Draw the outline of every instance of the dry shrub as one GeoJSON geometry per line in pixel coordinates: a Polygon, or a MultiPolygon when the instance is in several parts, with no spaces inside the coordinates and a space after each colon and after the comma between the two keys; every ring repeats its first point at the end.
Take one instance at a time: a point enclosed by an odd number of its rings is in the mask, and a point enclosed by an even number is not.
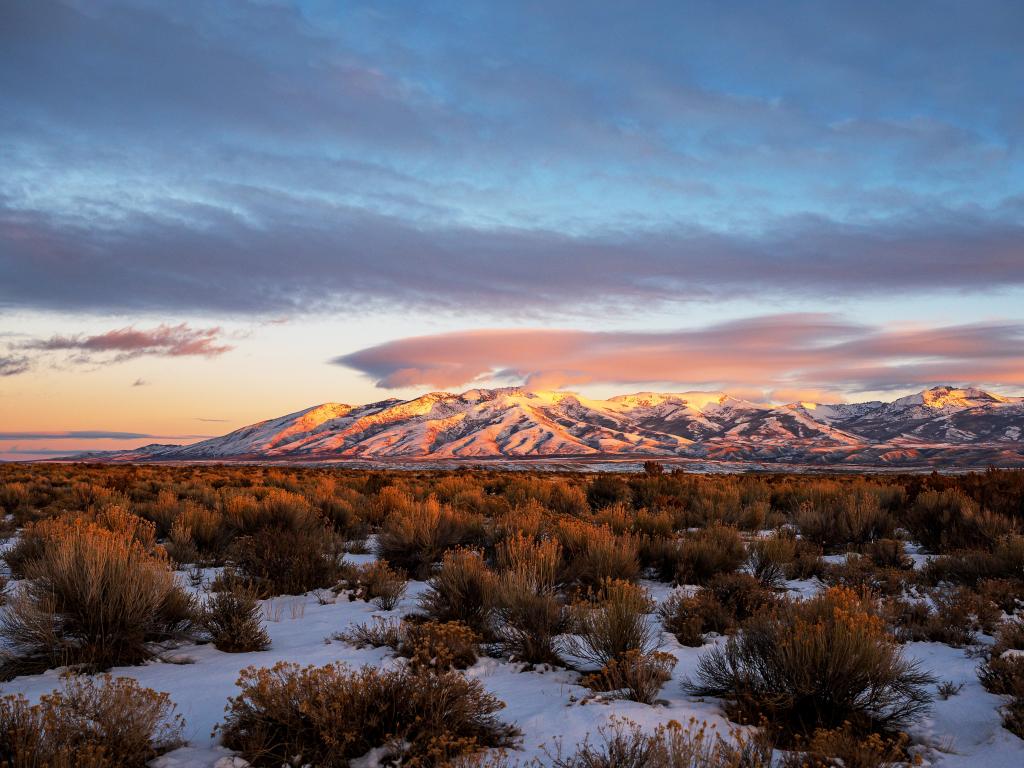
{"type": "Polygon", "coordinates": [[[98,679],[77,677],[68,679],[62,688],[42,697],[34,706],[21,694],[0,699],[0,764],[13,768],[143,768],[153,758],[180,745],[184,722],[167,695],[142,687],[132,678],[113,678],[105,674],[98,679]]]}
{"type": "Polygon", "coordinates": [[[428,576],[434,563],[441,559],[447,550],[481,541],[483,537],[483,527],[481,519],[442,505],[433,497],[423,502],[415,502],[399,495],[399,499],[391,500],[396,506],[385,519],[378,540],[378,553],[392,565],[422,579],[428,576]]]}
{"type": "Polygon", "coordinates": [[[269,647],[270,639],[263,625],[262,617],[263,609],[255,592],[243,587],[237,587],[231,590],[214,593],[197,614],[197,623],[218,650],[230,653],[260,651],[269,647]]]}
{"type": "Polygon", "coordinates": [[[630,486],[621,478],[615,475],[607,473],[596,473],[586,490],[586,498],[592,510],[600,510],[618,504],[628,504],[632,497],[630,486]]]}
{"type": "Polygon", "coordinates": [[[284,594],[301,594],[311,590],[332,586],[337,582],[342,572],[341,562],[342,552],[341,541],[328,526],[319,524],[308,528],[294,529],[261,528],[254,533],[237,538],[230,549],[229,562],[238,575],[263,597],[284,594]]]}
{"type": "Polygon", "coordinates": [[[390,647],[403,657],[408,658],[413,666],[441,670],[454,669],[465,669],[475,663],[478,657],[477,649],[482,638],[461,622],[422,622],[384,618],[375,616],[372,623],[354,625],[334,638],[351,644],[359,648],[368,647],[390,647]]]}
{"type": "Polygon", "coordinates": [[[931,551],[944,551],[951,548],[970,548],[989,549],[997,540],[1013,533],[1016,527],[1012,520],[1000,514],[981,509],[976,501],[956,487],[942,490],[928,490],[919,494],[906,514],[905,524],[916,540],[931,551]]]}
{"type": "Polygon", "coordinates": [[[603,667],[631,651],[647,654],[653,653],[659,645],[658,630],[648,620],[648,615],[655,606],[644,588],[624,580],[606,580],[599,591],[595,592],[593,601],[572,606],[571,625],[574,633],[564,641],[565,651],[583,660],[603,667]]]}
{"type": "Polygon", "coordinates": [[[353,598],[371,602],[383,610],[393,610],[404,595],[407,588],[407,580],[404,574],[390,567],[386,561],[377,561],[356,567],[346,581],[351,590],[353,598]]]}
{"type": "Polygon", "coordinates": [[[477,648],[482,638],[466,625],[459,622],[438,623],[433,621],[422,623],[403,623],[403,631],[397,649],[400,655],[407,657],[414,667],[423,667],[441,670],[467,668],[475,663],[478,657],[477,648]]]}
{"type": "Polygon", "coordinates": [[[153,655],[149,643],[173,637],[188,627],[192,612],[192,599],[178,586],[162,549],[150,552],[134,537],[102,528],[96,523],[62,520],[50,521],[39,555],[23,565],[27,580],[0,620],[0,632],[9,644],[3,666],[5,674],[80,663],[96,669],[143,662],[153,655]]]}
{"type": "Polygon", "coordinates": [[[490,620],[495,605],[497,580],[493,572],[486,565],[481,554],[475,550],[457,549],[445,553],[440,569],[428,582],[429,588],[419,597],[419,606],[426,617],[438,622],[460,621],[485,637],[490,636],[490,620]]]}
{"type": "Polygon", "coordinates": [[[543,529],[547,515],[546,509],[536,499],[531,499],[523,503],[501,513],[494,518],[494,527],[495,537],[499,541],[518,533],[535,539],[540,537],[543,529]]]}
{"type": "Polygon", "coordinates": [[[695,694],[727,698],[731,716],[752,723],[764,718],[786,738],[811,734],[819,728],[835,729],[849,722],[857,735],[896,729],[926,712],[930,699],[925,687],[934,681],[916,663],[905,660],[870,601],[845,588],[833,588],[805,601],[782,601],[770,612],[754,614],[728,642],[705,653],[698,662],[698,682],[686,685],[695,694]]]}
{"type": "Polygon", "coordinates": [[[866,543],[863,548],[863,553],[877,566],[883,568],[889,568],[906,570],[913,567],[913,560],[906,554],[904,542],[896,539],[880,539],[866,543]]]}
{"type": "Polygon", "coordinates": [[[618,658],[612,659],[599,671],[585,676],[580,680],[582,685],[594,691],[613,693],[615,697],[647,704],[653,704],[664,683],[671,679],[671,672],[677,661],[673,655],[661,652],[643,653],[637,650],[630,650],[618,658]]]}
{"type": "Polygon", "coordinates": [[[576,519],[563,519],[558,522],[556,533],[564,553],[565,563],[565,580],[575,583],[584,588],[598,588],[606,579],[633,580],[639,578],[639,541],[637,537],[627,534],[616,536],[609,526],[597,526],[576,519]]]}
{"type": "Polygon", "coordinates": [[[812,481],[809,486],[806,500],[801,503],[794,516],[795,521],[804,537],[828,549],[833,549],[849,545],[860,545],[879,538],[890,538],[896,526],[896,520],[882,505],[885,493],[876,486],[861,482],[843,484],[832,480],[812,481]]]}
{"type": "Polygon", "coordinates": [[[391,758],[408,765],[437,766],[459,755],[510,745],[517,731],[499,720],[495,714],[505,705],[483,689],[479,682],[454,671],[440,673],[422,669],[381,670],[369,667],[354,670],[340,663],[319,667],[280,662],[272,668],[243,670],[237,683],[242,691],[228,702],[227,715],[221,729],[224,746],[237,750],[256,767],[278,768],[281,764],[310,764],[328,768],[343,768],[372,749],[383,748],[391,758]]]}
{"type": "Polygon", "coordinates": [[[556,577],[561,557],[561,548],[556,540],[537,542],[523,535],[513,535],[498,545],[496,555],[499,570],[495,600],[496,632],[506,651],[514,659],[532,663],[562,663],[557,651],[555,638],[565,629],[566,620],[564,608],[556,589],[556,577]]]}
{"type": "Polygon", "coordinates": [[[549,755],[553,768],[770,768],[772,761],[772,747],[762,738],[734,729],[723,736],[706,723],[699,723],[692,718],[686,727],[673,720],[650,733],[644,733],[636,723],[628,720],[612,718],[607,725],[598,728],[598,741],[593,743],[588,735],[572,755],[565,755],[558,741],[555,755],[549,755]]]}
{"type": "Polygon", "coordinates": [[[186,501],[182,510],[171,526],[169,554],[179,563],[190,562],[218,562],[222,560],[224,551],[230,537],[230,532],[225,525],[224,515],[190,501],[186,501]]]}
{"type": "Polygon", "coordinates": [[[358,648],[371,647],[388,647],[397,650],[402,640],[408,623],[404,620],[374,616],[371,623],[365,624],[351,624],[348,629],[333,636],[334,639],[349,643],[358,648]]]}
{"type": "Polygon", "coordinates": [[[915,641],[939,642],[955,647],[962,647],[973,644],[979,630],[989,631],[994,628],[1000,617],[999,608],[984,597],[968,589],[961,588],[952,591],[934,590],[931,594],[931,603],[894,598],[884,602],[883,607],[887,618],[894,629],[895,635],[900,642],[915,641]]]}
{"type": "Polygon", "coordinates": [[[798,540],[790,529],[781,529],[773,532],[770,536],[753,540],[748,547],[748,563],[753,574],[757,579],[770,588],[779,588],[787,577],[787,568],[796,560],[798,540]]]}
{"type": "Polygon", "coordinates": [[[990,692],[1009,697],[1002,710],[1003,726],[1018,736],[1024,739],[1024,620],[1016,619],[1006,623],[999,631],[995,642],[988,652],[984,663],[980,666],[978,674],[983,686],[990,692]]]}
{"type": "Polygon", "coordinates": [[[880,567],[867,556],[849,552],[842,563],[832,563],[826,565],[820,577],[826,584],[849,587],[859,591],[868,591],[884,595],[900,595],[915,581],[915,574],[911,571],[890,567],[880,567]]]}
{"type": "Polygon", "coordinates": [[[887,739],[879,734],[857,735],[848,725],[831,730],[817,729],[806,743],[799,743],[794,751],[787,753],[778,768],[883,768],[908,762],[906,748],[910,739],[904,733],[887,739]]]}
{"type": "Polygon", "coordinates": [[[739,533],[734,528],[716,524],[686,535],[679,543],[678,561],[676,566],[675,579],[679,584],[705,584],[715,575],[733,572],[742,565],[746,558],[746,551],[739,533]]]}
{"type": "Polygon", "coordinates": [[[1024,571],[1024,535],[1012,535],[1003,537],[996,542],[991,550],[983,549],[964,549],[952,550],[938,557],[930,559],[924,569],[923,577],[933,584],[943,582],[968,585],[973,587],[986,580],[995,579],[1020,579],[1024,571]]]}
{"type": "Polygon", "coordinates": [[[712,579],[708,586],[700,589],[690,596],[675,593],[658,608],[664,628],[673,634],[681,644],[694,647],[703,645],[705,634],[712,632],[723,634],[733,631],[739,623],[774,603],[775,595],[750,574],[723,574],[712,579]]]}

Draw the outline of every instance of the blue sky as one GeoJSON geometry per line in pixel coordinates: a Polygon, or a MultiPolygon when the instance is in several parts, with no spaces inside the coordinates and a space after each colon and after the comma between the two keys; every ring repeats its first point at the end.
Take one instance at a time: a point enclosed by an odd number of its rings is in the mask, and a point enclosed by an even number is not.
{"type": "MultiPolygon", "coordinates": [[[[1024,383],[1024,164],[1019,140],[1024,133],[1024,6],[1017,2],[556,3],[68,2],[13,0],[0,8],[0,415],[9,432],[74,431],[192,434],[192,412],[213,410],[231,426],[324,400],[362,400],[380,395],[378,371],[330,363],[367,349],[424,335],[504,328],[674,332],[764,316],[828,314],[883,334],[914,327],[1012,326],[966,380],[963,355],[935,349],[923,370],[1013,392],[1024,383]],[[276,387],[239,398],[236,384],[262,372],[276,387]],[[284,358],[303,383],[289,383],[267,373],[284,358]],[[134,407],[117,391],[137,382],[134,407]]],[[[856,376],[851,384],[816,367],[773,372],[763,391],[803,387],[845,397],[916,387],[922,376],[856,376]]],[[[674,387],[750,387],[757,375],[725,377],[694,360],[693,373],[648,383],[674,387]]],[[[611,391],[642,383],[610,373],[581,385],[611,391]]],[[[514,375],[544,378],[551,363],[541,357],[514,375]]],[[[919,359],[851,360],[868,371],[919,359]]],[[[397,394],[411,394],[431,384],[411,376],[397,394]]],[[[498,348],[484,371],[502,371],[506,355],[498,348]]],[[[423,362],[416,352],[390,365],[397,371],[423,362]]]]}

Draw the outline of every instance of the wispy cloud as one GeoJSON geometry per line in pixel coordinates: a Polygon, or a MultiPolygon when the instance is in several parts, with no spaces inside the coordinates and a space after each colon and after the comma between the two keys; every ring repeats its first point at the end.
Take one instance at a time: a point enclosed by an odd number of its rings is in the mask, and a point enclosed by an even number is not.
{"type": "Polygon", "coordinates": [[[694,329],[654,332],[597,332],[574,330],[479,330],[400,339],[336,358],[332,362],[363,372],[383,388],[428,387],[444,388],[491,380],[521,381],[537,389],[596,383],[627,384],[664,383],[692,386],[768,388],[784,395],[811,388],[835,396],[836,391],[892,389],[937,383],[974,383],[1024,385],[1024,323],[983,323],[932,328],[885,328],[851,322],[839,316],[827,314],[786,314],[751,318],[694,329]]]}
{"type": "Polygon", "coordinates": [[[29,358],[23,355],[0,355],[0,377],[13,376],[27,372],[31,367],[31,363],[29,358]]]}
{"type": "Polygon", "coordinates": [[[173,357],[190,356],[216,357],[229,351],[234,347],[219,342],[222,331],[219,327],[194,329],[183,323],[175,326],[163,325],[147,330],[127,327],[91,336],[54,336],[49,339],[27,343],[26,347],[45,351],[66,350],[76,350],[85,353],[114,353],[118,361],[145,355],[173,357]]]}
{"type": "Polygon", "coordinates": [[[146,433],[99,430],[77,430],[79,431],[0,432],[0,440],[4,441],[25,440],[31,441],[42,440],[128,440],[151,439],[206,439],[211,435],[161,435],[146,433]]]}

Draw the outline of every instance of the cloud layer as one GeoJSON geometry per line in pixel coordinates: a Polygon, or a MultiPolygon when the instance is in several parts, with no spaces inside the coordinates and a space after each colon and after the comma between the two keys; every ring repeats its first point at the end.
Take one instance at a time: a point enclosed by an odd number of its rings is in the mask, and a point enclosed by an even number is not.
{"type": "Polygon", "coordinates": [[[0,181],[0,308],[101,312],[309,313],[421,307],[469,312],[523,310],[550,314],[587,308],[742,296],[791,297],[987,290],[1024,287],[1024,163],[1021,156],[1024,6],[1011,0],[966,4],[814,3],[788,10],[707,2],[607,6],[593,3],[413,5],[261,3],[162,4],[153,0],[33,1],[0,8],[0,136],[6,169],[0,181]]]}
{"type": "Polygon", "coordinates": [[[408,338],[386,343],[336,358],[333,362],[363,372],[383,388],[418,387],[448,388],[497,379],[525,382],[529,387],[544,389],[587,384],[672,384],[689,387],[755,388],[774,390],[773,399],[807,399],[799,390],[814,389],[816,399],[835,397],[836,391],[898,389],[940,383],[994,383],[1024,386],[1024,324],[981,323],[933,328],[883,328],[850,322],[832,314],[786,314],[752,318],[688,330],[653,332],[593,332],[574,330],[480,330],[408,338]]]}

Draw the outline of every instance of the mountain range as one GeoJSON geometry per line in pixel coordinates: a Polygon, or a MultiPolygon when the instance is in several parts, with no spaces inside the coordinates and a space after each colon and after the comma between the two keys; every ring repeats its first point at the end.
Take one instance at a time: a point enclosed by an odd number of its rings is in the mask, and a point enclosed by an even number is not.
{"type": "Polygon", "coordinates": [[[965,469],[991,466],[1024,466],[1024,397],[1007,397],[972,388],[935,387],[891,402],[875,401],[848,404],[796,403],[774,405],[750,402],[721,392],[639,393],[599,400],[564,391],[532,391],[521,388],[475,389],[460,393],[433,392],[411,400],[389,399],[364,405],[327,403],[242,428],[228,434],[189,445],[151,445],[130,451],[81,454],[78,460],[197,462],[218,461],[347,462],[365,465],[484,463],[499,460],[516,464],[632,463],[648,459],[718,468],[789,466],[868,468],[872,467],[965,469]]]}

